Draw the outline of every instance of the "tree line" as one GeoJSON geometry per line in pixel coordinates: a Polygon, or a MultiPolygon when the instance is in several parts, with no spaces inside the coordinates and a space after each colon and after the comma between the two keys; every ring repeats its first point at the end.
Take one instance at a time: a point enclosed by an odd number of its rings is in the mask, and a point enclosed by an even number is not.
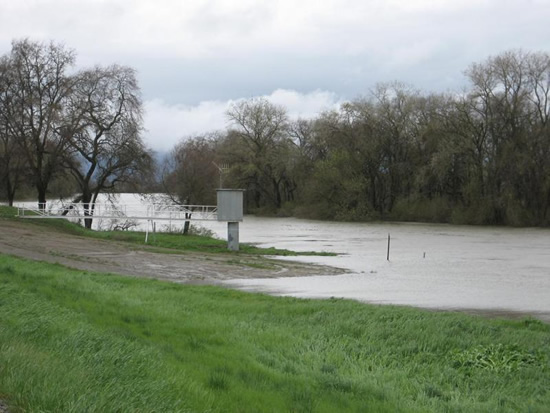
{"type": "Polygon", "coordinates": [[[465,73],[470,84],[460,93],[423,93],[400,83],[380,84],[367,96],[342,104],[338,109],[325,112],[312,119],[290,120],[285,109],[261,98],[240,101],[232,105],[226,115],[233,125],[226,131],[186,139],[174,148],[164,175],[164,189],[192,203],[211,202],[221,171],[225,185],[246,189],[246,206],[248,211],[322,219],[359,221],[383,219],[499,225],[548,225],[550,221],[550,54],[510,51],[469,66],[465,73]],[[218,171],[218,165],[228,166],[218,171]]]}
{"type": "Polygon", "coordinates": [[[117,65],[74,71],[75,53],[61,44],[14,40],[11,52],[0,58],[0,183],[3,197],[12,203],[18,191],[34,187],[40,207],[44,207],[48,194],[64,190],[84,205],[90,218],[99,192],[131,190],[165,192],[181,204],[215,204],[215,187],[245,188],[245,209],[251,213],[289,215],[309,218],[358,221],[382,219],[502,225],[549,225],[550,196],[550,54],[541,52],[509,51],[472,65],[465,72],[469,84],[464,91],[451,93],[424,93],[402,83],[379,84],[366,96],[341,104],[337,109],[326,111],[310,119],[290,119],[286,109],[260,97],[235,102],[225,114],[232,125],[228,129],[182,139],[157,168],[151,152],[142,141],[142,103],[134,69],[117,65]]]}

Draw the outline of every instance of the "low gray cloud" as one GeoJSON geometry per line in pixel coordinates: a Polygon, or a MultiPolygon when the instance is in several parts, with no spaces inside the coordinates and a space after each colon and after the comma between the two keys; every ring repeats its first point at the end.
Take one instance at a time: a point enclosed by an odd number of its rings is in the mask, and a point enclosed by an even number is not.
{"type": "MultiPolygon", "coordinates": [[[[226,112],[236,100],[226,100],[204,101],[196,105],[172,104],[159,99],[154,99],[145,102],[145,120],[146,129],[145,136],[150,145],[156,150],[163,152],[168,151],[180,140],[226,129],[231,126],[226,117],[226,112]]],[[[290,119],[311,118],[325,111],[335,109],[339,106],[340,102],[334,93],[318,90],[309,93],[303,94],[294,90],[278,89],[271,94],[261,96],[273,103],[286,108],[290,119]]]]}
{"type": "Polygon", "coordinates": [[[209,107],[210,102],[222,102],[249,97],[270,95],[279,89],[293,90],[304,96],[320,90],[334,94],[338,99],[349,99],[366,94],[376,83],[397,80],[406,82],[422,90],[433,91],[458,90],[467,84],[462,72],[472,63],[513,48],[542,51],[548,48],[550,0],[406,0],[280,0],[276,2],[251,0],[198,0],[194,1],[162,0],[28,0],[24,1],[0,0],[0,50],[8,52],[12,39],[25,37],[63,42],[77,50],[79,66],[116,63],[130,65],[137,69],[145,100],[173,108],[209,107]]]}

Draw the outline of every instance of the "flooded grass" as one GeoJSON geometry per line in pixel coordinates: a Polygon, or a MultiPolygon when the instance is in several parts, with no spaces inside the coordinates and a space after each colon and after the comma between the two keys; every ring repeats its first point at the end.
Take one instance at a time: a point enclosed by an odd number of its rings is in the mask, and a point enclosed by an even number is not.
{"type": "Polygon", "coordinates": [[[519,411],[544,412],[550,404],[550,326],[535,320],[493,320],[462,314],[363,304],[343,299],[311,300],[272,297],[207,286],[192,286],[71,270],[61,266],[0,256],[0,393],[12,409],[30,412],[55,411],[71,412],[94,411],[247,412],[332,412],[336,411],[403,412],[511,412],[519,411]]]}

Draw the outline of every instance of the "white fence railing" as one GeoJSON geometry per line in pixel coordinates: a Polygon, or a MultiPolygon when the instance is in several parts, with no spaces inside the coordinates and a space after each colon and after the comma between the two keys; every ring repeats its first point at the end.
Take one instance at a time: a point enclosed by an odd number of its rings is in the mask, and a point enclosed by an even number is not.
{"type": "Polygon", "coordinates": [[[148,204],[118,204],[98,203],[85,205],[81,203],[65,203],[49,207],[36,205],[35,207],[26,206],[24,207],[18,207],[18,217],[25,218],[80,218],[119,219],[123,218],[135,220],[159,220],[182,221],[192,220],[197,221],[208,221],[217,220],[217,206],[199,205],[183,205],[152,203],[148,204]]]}

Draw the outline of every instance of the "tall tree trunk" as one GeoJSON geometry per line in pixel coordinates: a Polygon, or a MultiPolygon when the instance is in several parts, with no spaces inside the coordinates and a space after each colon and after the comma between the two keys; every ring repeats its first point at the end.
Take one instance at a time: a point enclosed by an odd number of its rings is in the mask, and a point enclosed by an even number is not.
{"type": "Polygon", "coordinates": [[[93,216],[93,203],[91,203],[92,199],[92,198],[91,194],[83,194],[82,198],[82,202],[84,210],[84,225],[86,229],[91,229],[92,227],[93,218],[89,218],[93,216]]]}
{"type": "Polygon", "coordinates": [[[16,189],[16,185],[12,185],[10,178],[8,177],[6,181],[6,192],[9,206],[12,207],[13,205],[16,189]]]}
{"type": "Polygon", "coordinates": [[[278,209],[281,207],[282,203],[281,193],[280,188],[280,180],[278,180],[274,178],[272,178],[273,192],[274,190],[275,200],[274,198],[275,203],[275,207],[278,209]]]}
{"type": "MultiPolygon", "coordinates": [[[[183,235],[187,235],[189,231],[190,227],[190,220],[192,216],[192,212],[186,212],[185,215],[186,221],[184,222],[183,235]]],[[[191,200],[192,199],[188,198],[184,201],[187,205],[191,204],[191,200]]]]}
{"type": "Polygon", "coordinates": [[[187,219],[184,223],[183,231],[183,235],[187,235],[189,231],[190,227],[190,219],[192,214],[190,213],[185,213],[185,218],[187,219]]]}
{"type": "Polygon", "coordinates": [[[38,206],[39,210],[44,211],[45,211],[46,207],[46,195],[47,189],[46,187],[41,185],[37,185],[38,199],[38,206]]]}

